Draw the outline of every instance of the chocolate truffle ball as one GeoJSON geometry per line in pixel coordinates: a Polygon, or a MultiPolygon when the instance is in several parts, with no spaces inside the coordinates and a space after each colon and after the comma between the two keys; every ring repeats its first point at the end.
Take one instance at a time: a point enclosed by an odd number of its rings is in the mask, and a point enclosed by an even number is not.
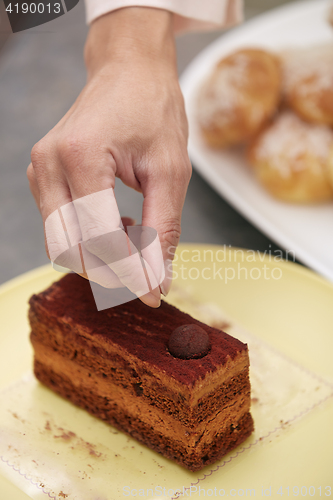
{"type": "Polygon", "coordinates": [[[204,329],[197,325],[192,324],[188,325],[183,325],[175,329],[170,336],[168,343],[168,347],[170,354],[176,358],[185,359],[194,359],[201,358],[208,354],[211,347],[209,336],[204,329]]]}

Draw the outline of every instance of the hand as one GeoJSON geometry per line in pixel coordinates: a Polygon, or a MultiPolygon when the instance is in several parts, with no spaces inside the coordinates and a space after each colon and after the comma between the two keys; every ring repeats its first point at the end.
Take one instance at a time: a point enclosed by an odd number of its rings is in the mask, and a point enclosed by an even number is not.
{"type": "MultiPolygon", "coordinates": [[[[96,20],[91,26],[86,45],[85,56],[88,73],[88,82],[72,107],[63,118],[32,150],[32,162],[27,169],[30,187],[43,218],[44,223],[51,214],[63,206],[82,197],[114,188],[115,177],[119,177],[124,183],[143,194],[142,226],[156,228],[161,244],[163,257],[167,273],[161,287],[166,295],[171,285],[170,263],[179,240],[181,228],[181,213],[191,173],[191,167],[187,152],[187,123],[182,96],[177,77],[175,49],[172,28],[172,13],[158,9],[130,7],[114,11],[96,20]]],[[[82,239],[87,240],[107,231],[117,230],[121,225],[119,213],[113,206],[105,213],[97,210],[85,211],[78,219],[82,239]]],[[[132,273],[131,269],[118,271],[110,268],[95,280],[101,284],[111,288],[126,284],[132,273]]],[[[150,306],[157,307],[160,303],[160,291],[158,287],[140,298],[150,306]]],[[[95,258],[101,258],[98,249],[89,249],[95,258]]]]}

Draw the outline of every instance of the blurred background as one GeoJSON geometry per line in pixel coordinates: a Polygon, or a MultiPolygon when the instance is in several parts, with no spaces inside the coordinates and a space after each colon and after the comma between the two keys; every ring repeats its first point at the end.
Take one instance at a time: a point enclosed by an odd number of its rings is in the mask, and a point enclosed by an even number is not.
{"type": "MultiPolygon", "coordinates": [[[[30,160],[31,147],[40,139],[60,120],[70,107],[85,84],[85,69],[83,61],[83,48],[87,32],[83,0],[73,10],[58,19],[33,30],[11,35],[3,46],[0,53],[0,107],[1,111],[0,140],[0,284],[24,272],[49,262],[45,253],[42,220],[30,193],[26,173],[30,160]]],[[[279,248],[225,202],[194,170],[183,211],[181,241],[230,245],[262,251],[279,248]]],[[[224,36],[222,31],[189,34],[179,37],[177,41],[179,75],[200,51],[217,37],[224,36]]],[[[121,215],[133,216],[140,223],[142,200],[141,195],[117,182],[116,195],[121,215]]],[[[245,20],[286,3],[291,0],[245,0],[245,20]]]]}

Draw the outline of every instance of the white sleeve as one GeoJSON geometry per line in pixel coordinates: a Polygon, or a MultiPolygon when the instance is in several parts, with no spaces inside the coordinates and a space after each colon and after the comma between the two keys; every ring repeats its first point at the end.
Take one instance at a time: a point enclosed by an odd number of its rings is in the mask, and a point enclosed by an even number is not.
{"type": "Polygon", "coordinates": [[[144,0],[85,0],[86,8],[86,17],[88,25],[97,18],[107,13],[120,8],[132,6],[137,6],[158,8],[170,11],[174,13],[174,28],[176,33],[212,29],[216,29],[238,23],[242,20],[243,6],[243,0],[144,0]]]}

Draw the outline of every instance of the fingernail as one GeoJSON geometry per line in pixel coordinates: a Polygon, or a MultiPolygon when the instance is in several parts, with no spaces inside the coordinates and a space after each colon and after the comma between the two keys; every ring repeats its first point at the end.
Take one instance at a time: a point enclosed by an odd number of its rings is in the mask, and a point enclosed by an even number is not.
{"type": "Polygon", "coordinates": [[[170,290],[172,282],[172,263],[171,259],[167,259],[164,261],[165,273],[165,277],[163,281],[160,285],[160,289],[162,294],[165,296],[167,296],[170,290]]]}
{"type": "Polygon", "coordinates": [[[158,291],[158,295],[152,292],[148,292],[150,293],[143,295],[139,297],[142,302],[147,305],[153,308],[158,308],[160,305],[161,303],[160,294],[158,291]]]}

